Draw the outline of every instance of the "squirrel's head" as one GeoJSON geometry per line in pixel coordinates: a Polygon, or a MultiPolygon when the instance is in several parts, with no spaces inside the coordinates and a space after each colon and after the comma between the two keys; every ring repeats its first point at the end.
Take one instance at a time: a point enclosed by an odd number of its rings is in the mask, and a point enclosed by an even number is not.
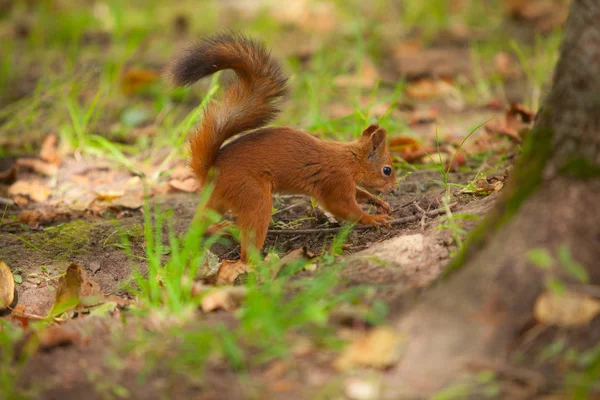
{"type": "Polygon", "coordinates": [[[388,193],[397,189],[396,176],[391,156],[386,147],[386,141],[387,131],[376,124],[372,124],[364,130],[361,136],[358,140],[361,155],[358,157],[360,164],[359,173],[357,177],[357,183],[361,186],[370,191],[388,193]]]}

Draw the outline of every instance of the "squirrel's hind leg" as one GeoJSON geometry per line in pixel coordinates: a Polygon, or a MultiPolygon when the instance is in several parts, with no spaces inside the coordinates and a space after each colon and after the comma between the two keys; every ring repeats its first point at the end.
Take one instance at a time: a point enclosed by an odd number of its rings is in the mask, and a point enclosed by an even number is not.
{"type": "Polygon", "coordinates": [[[239,206],[235,213],[237,215],[236,222],[240,230],[241,238],[241,261],[248,261],[248,249],[252,248],[258,251],[262,250],[267,234],[269,224],[271,219],[272,205],[272,198],[270,186],[258,184],[252,186],[251,192],[245,191],[244,196],[245,202],[239,206]]]}

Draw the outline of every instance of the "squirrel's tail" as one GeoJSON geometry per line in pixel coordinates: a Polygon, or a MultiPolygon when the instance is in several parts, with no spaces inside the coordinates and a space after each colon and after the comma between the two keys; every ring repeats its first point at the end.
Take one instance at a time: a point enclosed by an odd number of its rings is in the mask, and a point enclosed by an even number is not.
{"type": "Polygon", "coordinates": [[[285,93],[286,78],[277,62],[273,59],[263,45],[241,35],[235,34],[222,34],[201,41],[171,63],[167,70],[170,80],[178,86],[191,84],[200,79],[221,70],[230,69],[234,70],[238,79],[233,81],[226,90],[223,101],[219,103],[211,102],[205,110],[202,124],[190,138],[191,152],[191,165],[201,185],[205,183],[210,167],[214,164],[217,152],[225,140],[237,134],[263,126],[272,120],[278,111],[275,101],[285,93]]]}

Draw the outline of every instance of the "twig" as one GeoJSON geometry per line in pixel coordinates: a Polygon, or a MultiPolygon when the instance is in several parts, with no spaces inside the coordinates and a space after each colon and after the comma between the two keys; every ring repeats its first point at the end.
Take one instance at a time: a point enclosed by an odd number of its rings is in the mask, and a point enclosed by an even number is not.
{"type": "MultiPolygon", "coordinates": [[[[334,227],[330,228],[310,229],[296,229],[274,230],[269,230],[267,234],[290,235],[306,234],[327,233],[336,233],[341,231],[343,227],[334,227]]],[[[413,215],[408,217],[400,218],[389,221],[389,224],[393,226],[400,225],[410,222],[418,221],[422,217],[413,215]]],[[[424,216],[433,217],[446,213],[445,209],[437,209],[425,213],[424,216]]],[[[357,225],[353,228],[356,230],[366,230],[374,227],[371,225],[357,225]]],[[[458,203],[452,203],[448,207],[453,208],[458,203]]]]}
{"type": "Polygon", "coordinates": [[[3,205],[12,206],[16,204],[13,200],[8,198],[0,197],[0,205],[3,205]]]}
{"type": "Polygon", "coordinates": [[[276,197],[280,199],[306,199],[310,198],[309,196],[301,195],[277,195],[276,197]]]}
{"type": "Polygon", "coordinates": [[[274,216],[283,212],[288,211],[294,208],[301,206],[305,206],[307,204],[301,203],[296,203],[282,209],[274,212],[271,216],[274,216]]]}
{"type": "Polygon", "coordinates": [[[413,204],[416,209],[422,214],[425,215],[426,213],[426,211],[415,201],[413,204]]]}

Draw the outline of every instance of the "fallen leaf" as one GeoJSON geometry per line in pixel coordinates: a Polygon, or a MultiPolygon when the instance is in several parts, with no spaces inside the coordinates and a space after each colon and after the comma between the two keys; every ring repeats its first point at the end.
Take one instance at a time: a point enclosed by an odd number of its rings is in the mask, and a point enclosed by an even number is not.
{"type": "Polygon", "coordinates": [[[374,64],[371,60],[364,58],[354,74],[342,75],[336,77],[333,82],[335,86],[344,88],[353,87],[369,88],[375,86],[379,80],[379,74],[374,64]]]}
{"type": "Polygon", "coordinates": [[[495,69],[501,76],[506,77],[511,74],[512,66],[512,62],[510,56],[505,52],[499,52],[494,55],[493,60],[493,64],[495,69]]]}
{"type": "Polygon", "coordinates": [[[450,82],[440,79],[433,80],[433,79],[424,78],[413,82],[409,83],[405,90],[407,97],[414,99],[429,99],[443,96],[455,90],[454,86],[450,82]]]}
{"type": "Polygon", "coordinates": [[[18,166],[23,168],[30,169],[40,174],[48,176],[55,176],[58,171],[57,165],[46,162],[42,160],[30,158],[21,158],[16,161],[18,166]]]}
{"type": "Polygon", "coordinates": [[[147,86],[155,81],[159,78],[159,74],[157,70],[152,69],[132,67],[125,71],[121,78],[121,87],[124,93],[128,95],[132,94],[136,92],[142,88],[147,86]]]}
{"type": "Polygon", "coordinates": [[[504,0],[504,7],[507,14],[515,18],[531,21],[535,24],[536,31],[540,31],[542,33],[549,32],[558,27],[563,26],[567,18],[570,1],[558,1],[536,0],[522,1],[524,0],[504,0]]]}
{"type": "MultiPolygon", "coordinates": [[[[32,181],[19,180],[9,187],[8,192],[11,197],[25,196],[36,202],[42,202],[48,199],[51,193],[51,189],[36,180],[32,181]]],[[[15,197],[14,199],[16,202],[17,200],[15,197]]]]}
{"type": "Polygon", "coordinates": [[[446,170],[451,171],[449,172],[454,172],[458,171],[459,167],[460,167],[466,164],[466,157],[464,152],[460,151],[459,150],[458,154],[454,155],[448,159],[445,165],[446,170]],[[452,162],[452,165],[449,164],[452,162]]]}
{"type": "Polygon", "coordinates": [[[561,294],[550,291],[546,291],[539,295],[534,305],[534,316],[540,322],[547,325],[553,325],[563,327],[569,327],[587,324],[600,313],[600,301],[597,300],[587,295],[569,290],[561,294]]]}
{"type": "Polygon", "coordinates": [[[234,283],[239,276],[246,273],[250,272],[250,266],[240,260],[223,260],[217,273],[216,278],[216,284],[229,284],[234,283]]]}
{"type": "Polygon", "coordinates": [[[16,307],[16,302],[17,298],[16,294],[14,277],[10,268],[6,263],[0,261],[0,316],[6,315],[10,313],[12,308],[16,307]]]}
{"type": "Polygon", "coordinates": [[[39,340],[39,345],[38,349],[41,351],[48,351],[57,347],[69,345],[79,340],[80,336],[78,332],[72,329],[59,325],[57,326],[51,326],[45,329],[38,334],[39,340]]]}
{"type": "Polygon", "coordinates": [[[170,174],[171,179],[182,181],[184,181],[188,179],[189,178],[194,178],[194,174],[190,167],[186,165],[179,165],[172,170],[170,174]]]}
{"type": "Polygon", "coordinates": [[[341,355],[335,362],[335,366],[338,370],[343,371],[358,367],[372,367],[382,369],[392,366],[398,362],[403,338],[392,328],[388,326],[380,326],[371,330],[361,337],[349,344],[345,349],[341,355]]]}
{"type": "MultiPolygon", "coordinates": [[[[316,256],[305,247],[302,247],[289,252],[277,262],[275,267],[271,272],[271,278],[274,279],[276,278],[279,272],[284,266],[289,265],[296,262],[300,260],[308,260],[313,258],[316,256]]],[[[267,259],[264,260],[267,261],[267,259]]]]}
{"type": "Polygon", "coordinates": [[[30,201],[28,197],[20,195],[15,195],[17,196],[13,196],[13,200],[17,206],[22,207],[23,207],[30,203],[30,201]]]}
{"type": "Polygon", "coordinates": [[[437,110],[433,109],[434,108],[430,108],[425,110],[414,110],[409,118],[409,126],[413,126],[422,124],[433,123],[437,121],[438,115],[437,110]]]}
{"type": "Polygon", "coordinates": [[[45,161],[49,163],[53,164],[57,166],[61,164],[61,159],[60,155],[57,150],[57,138],[55,134],[47,136],[42,145],[40,152],[40,158],[45,161]]]}
{"type": "Polygon", "coordinates": [[[123,210],[130,210],[134,211],[140,209],[143,205],[143,194],[128,193],[123,196],[111,201],[111,209],[115,208],[123,210]]]}
{"type": "MultiPolygon", "coordinates": [[[[280,23],[297,27],[305,31],[315,32],[323,34],[333,31],[339,24],[339,19],[335,5],[327,2],[318,2],[307,0],[288,0],[283,8],[275,3],[269,9],[271,16],[280,23]]],[[[266,3],[255,3],[256,4],[262,4],[256,11],[263,9],[266,3]]]]}
{"type": "Polygon", "coordinates": [[[26,224],[31,227],[34,228],[38,226],[39,226],[39,222],[42,216],[42,213],[38,211],[34,210],[22,210],[18,217],[18,221],[21,223],[26,224]]]}
{"type": "Polygon", "coordinates": [[[122,197],[125,193],[124,190],[108,190],[104,191],[96,191],[95,194],[97,199],[103,201],[111,201],[118,198],[122,197]]]}
{"type": "Polygon", "coordinates": [[[204,296],[201,301],[201,308],[203,312],[210,312],[219,309],[226,311],[232,311],[238,308],[245,297],[247,293],[247,288],[242,286],[238,287],[234,286],[227,286],[212,289],[207,293],[204,296]]]}
{"type": "Polygon", "coordinates": [[[458,192],[461,193],[466,193],[473,194],[481,196],[487,196],[494,192],[498,191],[503,187],[496,183],[490,184],[486,179],[480,178],[475,183],[475,189],[465,188],[458,192]]]}
{"type": "Polygon", "coordinates": [[[522,143],[524,134],[532,127],[535,117],[535,113],[522,105],[518,104],[512,104],[505,112],[505,117],[504,121],[491,121],[485,125],[485,130],[490,133],[508,137],[516,143],[518,144],[522,143]]]}
{"type": "Polygon", "coordinates": [[[436,152],[436,149],[432,147],[424,148],[416,139],[409,137],[397,137],[390,140],[389,145],[389,151],[400,155],[406,162],[411,163],[419,162],[430,153],[436,152]]]}
{"type": "Polygon", "coordinates": [[[392,54],[401,75],[405,77],[408,81],[419,79],[426,77],[441,77],[472,76],[473,65],[474,65],[470,49],[462,47],[454,47],[450,46],[427,48],[420,48],[416,46],[406,45],[405,42],[394,48],[392,54]]]}
{"type": "Polygon", "coordinates": [[[17,170],[18,168],[16,164],[13,164],[10,169],[9,169],[5,171],[0,171],[0,183],[12,183],[16,180],[17,170]]]}
{"type": "Polygon", "coordinates": [[[55,302],[50,313],[51,316],[56,316],[77,307],[87,307],[102,303],[104,297],[101,292],[99,285],[88,277],[86,271],[76,264],[72,264],[68,267],[64,276],[59,279],[55,302]]]}
{"type": "Polygon", "coordinates": [[[169,186],[172,188],[180,191],[192,193],[197,191],[198,190],[198,186],[197,182],[194,178],[190,178],[183,181],[172,179],[169,182],[169,186]]]}

